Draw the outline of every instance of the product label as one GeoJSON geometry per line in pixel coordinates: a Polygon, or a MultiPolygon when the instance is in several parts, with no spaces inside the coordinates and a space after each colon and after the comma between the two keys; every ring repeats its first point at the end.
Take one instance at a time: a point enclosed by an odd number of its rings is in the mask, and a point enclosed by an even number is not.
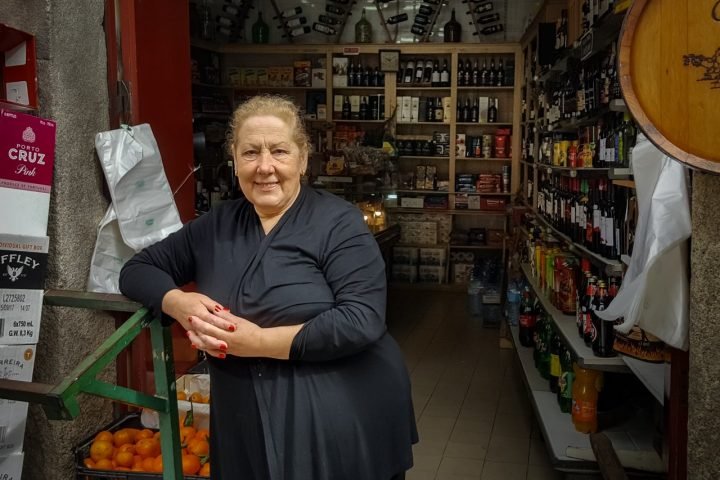
{"type": "Polygon", "coordinates": [[[590,422],[595,421],[597,412],[597,407],[596,402],[593,401],[573,399],[572,410],[572,417],[575,422],[590,422]]]}
{"type": "Polygon", "coordinates": [[[551,354],[550,359],[550,374],[554,377],[558,377],[562,374],[562,370],[559,356],[556,354],[551,354]]]}
{"type": "Polygon", "coordinates": [[[0,289],[0,344],[36,344],[38,340],[42,306],[43,290],[0,289]]]}
{"type": "Polygon", "coordinates": [[[572,389],[574,378],[574,373],[570,371],[563,371],[558,381],[558,385],[560,390],[560,394],[562,398],[568,399],[572,399],[572,389]]]}
{"type": "Polygon", "coordinates": [[[0,110],[0,167],[0,187],[11,188],[45,193],[49,193],[52,185],[56,127],[54,122],[29,115],[4,110],[0,110]]]}
{"type": "Polygon", "coordinates": [[[527,328],[531,328],[535,327],[536,319],[535,315],[529,314],[521,314],[519,317],[519,322],[520,326],[527,328]]]}
{"type": "Polygon", "coordinates": [[[14,235],[0,234],[0,288],[25,289],[43,289],[44,277],[47,264],[47,255],[49,242],[47,237],[33,237],[14,235]]]}

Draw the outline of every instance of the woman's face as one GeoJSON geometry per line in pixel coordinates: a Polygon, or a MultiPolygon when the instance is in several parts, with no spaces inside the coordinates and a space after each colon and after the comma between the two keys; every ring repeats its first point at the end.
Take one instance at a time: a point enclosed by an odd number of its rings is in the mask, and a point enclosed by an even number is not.
{"type": "Polygon", "coordinates": [[[300,178],[307,165],[307,154],[300,149],[293,139],[293,133],[288,125],[279,118],[271,115],[251,116],[241,125],[236,136],[235,157],[236,171],[240,186],[245,196],[255,207],[260,215],[274,215],[284,212],[293,202],[300,191],[300,178]]]}

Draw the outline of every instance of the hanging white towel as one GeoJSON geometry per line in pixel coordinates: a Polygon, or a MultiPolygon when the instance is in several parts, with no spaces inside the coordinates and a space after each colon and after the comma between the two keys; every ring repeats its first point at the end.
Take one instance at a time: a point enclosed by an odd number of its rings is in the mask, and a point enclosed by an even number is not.
{"type": "Polygon", "coordinates": [[[658,337],[669,345],[684,350],[688,349],[688,316],[689,294],[688,261],[688,240],[691,234],[691,221],[686,167],[664,154],[642,135],[638,135],[638,142],[633,150],[633,168],[636,187],[639,213],[635,236],[635,242],[629,267],[618,294],[605,311],[595,312],[600,318],[611,321],[624,316],[624,322],[615,328],[626,334],[635,324],[658,337]]]}
{"type": "Polygon", "coordinates": [[[100,224],[88,283],[88,291],[119,293],[118,282],[121,267],[134,253],[162,239],[182,226],[177,208],[165,174],[159,150],[149,124],[144,124],[96,134],[96,148],[112,199],[112,203],[100,224]]]}

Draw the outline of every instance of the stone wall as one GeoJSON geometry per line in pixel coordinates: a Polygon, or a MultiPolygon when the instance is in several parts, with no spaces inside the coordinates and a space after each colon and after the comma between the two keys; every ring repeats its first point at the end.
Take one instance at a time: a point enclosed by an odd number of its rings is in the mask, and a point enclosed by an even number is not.
{"type": "MultiPolygon", "coordinates": [[[[108,105],[105,36],[103,26],[104,2],[96,0],[3,0],[0,4],[0,22],[36,35],[37,42],[40,115],[57,121],[57,144],[48,233],[50,242],[47,288],[84,290],[95,240],[97,226],[108,204],[102,195],[102,175],[94,150],[94,134],[108,129],[108,105]]],[[[26,433],[24,479],[74,479],[73,469],[72,446],[112,419],[112,406],[110,402],[84,395],[81,401],[81,416],[73,421],[48,421],[42,409],[31,405],[26,433]]],[[[34,377],[34,381],[56,384],[115,330],[112,317],[100,312],[75,309],[44,307],[34,377]]],[[[108,381],[115,381],[114,367],[103,374],[108,381]]]]}

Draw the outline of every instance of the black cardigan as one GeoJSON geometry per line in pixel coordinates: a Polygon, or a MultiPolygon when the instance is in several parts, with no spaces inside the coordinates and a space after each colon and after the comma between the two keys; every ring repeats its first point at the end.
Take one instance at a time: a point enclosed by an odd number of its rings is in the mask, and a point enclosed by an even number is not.
{"type": "Polygon", "coordinates": [[[385,330],[386,283],[384,263],[376,243],[357,208],[335,196],[303,187],[295,202],[266,237],[252,205],[246,199],[225,203],[133,257],[123,268],[120,278],[121,292],[160,313],[162,297],[169,290],[195,280],[198,291],[230,308],[232,312],[264,327],[306,323],[293,341],[289,361],[233,357],[210,360],[212,469],[214,478],[273,480],[383,480],[412,467],[412,443],[418,441],[407,372],[399,347],[385,330]]]}

